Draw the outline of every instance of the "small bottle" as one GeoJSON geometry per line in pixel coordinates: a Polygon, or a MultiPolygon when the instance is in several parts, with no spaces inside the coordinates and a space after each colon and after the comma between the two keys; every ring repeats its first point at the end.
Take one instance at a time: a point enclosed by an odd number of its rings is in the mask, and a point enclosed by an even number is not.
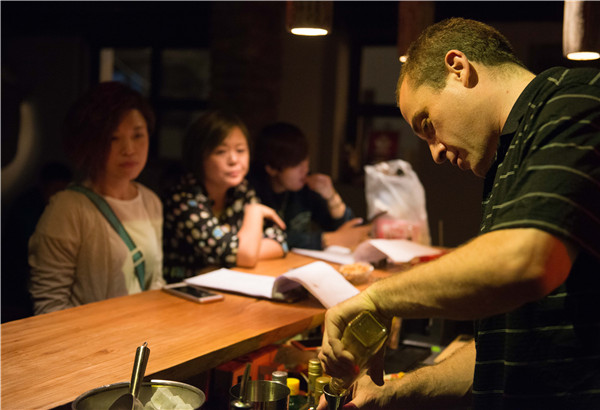
{"type": "Polygon", "coordinates": [[[282,384],[286,385],[288,373],[286,371],[276,370],[272,372],[272,381],[281,383],[282,384]]]}
{"type": "MultiPolygon", "coordinates": [[[[345,349],[352,353],[355,359],[355,363],[361,370],[369,359],[382,347],[388,335],[388,329],[376,319],[370,311],[363,311],[349,323],[345,329],[341,340],[345,349]]],[[[332,394],[340,396],[345,394],[346,390],[350,387],[358,375],[354,374],[341,378],[332,378],[329,386],[329,390],[332,394]]]]}
{"type": "Polygon", "coordinates": [[[331,380],[331,376],[321,376],[316,379],[315,388],[315,405],[318,406],[320,399],[321,395],[323,394],[323,390],[325,386],[329,384],[331,380]]]}
{"type": "Polygon", "coordinates": [[[323,372],[319,359],[314,358],[309,360],[308,365],[308,377],[307,400],[306,405],[301,409],[306,410],[313,410],[317,408],[318,402],[315,401],[315,389],[317,377],[318,378],[322,376],[323,372]]]}
{"type": "Polygon", "coordinates": [[[300,381],[298,378],[289,377],[287,380],[287,385],[290,390],[289,406],[289,410],[301,410],[302,406],[306,404],[306,397],[300,394],[300,381]]]}

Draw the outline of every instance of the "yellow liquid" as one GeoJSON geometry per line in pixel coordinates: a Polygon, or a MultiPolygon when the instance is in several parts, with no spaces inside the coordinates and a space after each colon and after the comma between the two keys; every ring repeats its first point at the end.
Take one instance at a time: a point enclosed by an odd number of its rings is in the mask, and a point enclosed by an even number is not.
{"type": "MultiPolygon", "coordinates": [[[[363,311],[349,323],[344,332],[341,340],[344,348],[354,355],[356,365],[362,370],[367,362],[383,345],[388,335],[388,329],[376,319],[370,311],[363,311]]],[[[356,379],[357,375],[352,374],[342,378],[332,378],[329,386],[329,390],[332,394],[339,395],[343,395],[356,379]]]]}

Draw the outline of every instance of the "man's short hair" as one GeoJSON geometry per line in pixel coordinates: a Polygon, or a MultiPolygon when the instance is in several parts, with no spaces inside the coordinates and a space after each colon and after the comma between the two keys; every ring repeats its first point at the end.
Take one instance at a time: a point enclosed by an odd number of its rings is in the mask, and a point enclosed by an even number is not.
{"type": "Polygon", "coordinates": [[[446,53],[450,50],[456,49],[464,53],[469,60],[489,66],[499,66],[505,64],[514,64],[525,68],[523,63],[517,58],[511,45],[504,35],[494,28],[478,21],[461,18],[450,18],[430,26],[424,30],[408,49],[407,60],[403,65],[397,87],[397,98],[403,79],[408,76],[412,86],[417,88],[425,84],[437,90],[443,89],[446,84],[447,73],[444,62],[446,53]]]}
{"type": "Polygon", "coordinates": [[[287,168],[296,166],[309,157],[309,145],[306,137],[302,131],[296,126],[292,124],[283,122],[277,122],[264,127],[258,135],[255,142],[255,157],[258,164],[263,167],[267,165],[279,171],[287,168]]]}

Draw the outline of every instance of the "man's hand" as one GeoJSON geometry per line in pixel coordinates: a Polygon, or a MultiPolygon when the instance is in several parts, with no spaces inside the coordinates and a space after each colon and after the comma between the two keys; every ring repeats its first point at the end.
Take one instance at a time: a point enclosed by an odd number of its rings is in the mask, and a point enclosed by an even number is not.
{"type": "MultiPolygon", "coordinates": [[[[360,313],[366,310],[373,312],[377,312],[377,308],[365,291],[329,309],[326,313],[322,346],[319,355],[325,373],[333,377],[346,378],[350,375],[356,375],[359,370],[356,366],[354,357],[349,351],[345,350],[341,340],[344,331],[349,322],[353,319],[360,313]]],[[[382,372],[377,382],[382,383],[382,372]]]]}
{"type": "Polygon", "coordinates": [[[355,218],[342,224],[336,231],[323,233],[323,243],[324,247],[333,245],[342,246],[353,250],[357,246],[364,241],[369,239],[369,236],[373,225],[360,225],[362,221],[362,218],[355,218]]]}
{"type": "MultiPolygon", "coordinates": [[[[473,339],[453,352],[449,357],[434,365],[422,367],[405,375],[401,378],[387,381],[382,385],[375,383],[371,374],[363,374],[351,388],[352,400],[344,406],[344,409],[376,410],[444,409],[468,406],[471,400],[471,391],[475,360],[475,345],[473,339]]],[[[317,410],[323,410],[327,409],[326,403],[323,396],[317,410]]],[[[382,375],[381,367],[378,371],[382,375]]]]}

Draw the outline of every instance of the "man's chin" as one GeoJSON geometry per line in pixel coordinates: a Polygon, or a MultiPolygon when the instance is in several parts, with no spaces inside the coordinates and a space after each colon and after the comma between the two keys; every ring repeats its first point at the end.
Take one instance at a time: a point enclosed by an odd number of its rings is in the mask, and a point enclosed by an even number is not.
{"type": "Polygon", "coordinates": [[[477,168],[478,167],[471,169],[474,175],[480,178],[485,178],[485,177],[487,173],[488,169],[482,169],[481,167],[477,168]]]}

